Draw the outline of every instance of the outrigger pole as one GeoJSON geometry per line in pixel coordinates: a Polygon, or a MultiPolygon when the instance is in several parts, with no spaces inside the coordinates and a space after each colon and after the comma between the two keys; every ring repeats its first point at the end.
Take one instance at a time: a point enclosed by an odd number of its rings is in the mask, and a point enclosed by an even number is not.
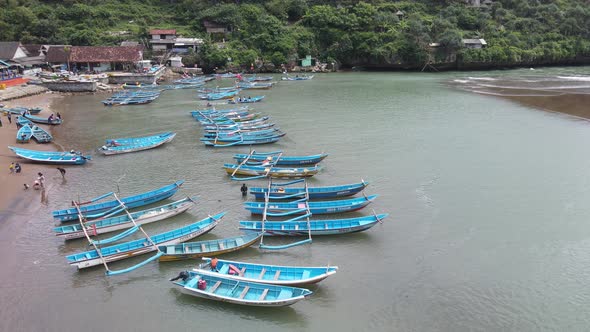
{"type": "Polygon", "coordinates": [[[304,201],[306,206],[306,212],[304,215],[293,218],[284,222],[295,221],[305,218],[307,219],[308,235],[308,239],[303,240],[288,244],[276,246],[264,245],[263,240],[264,235],[265,231],[265,225],[267,213],[267,210],[269,202],[270,192],[272,185],[272,181],[273,180],[269,179],[268,191],[265,195],[265,206],[263,211],[262,226],[262,231],[261,242],[259,246],[260,249],[275,250],[279,250],[286,249],[292,247],[301,245],[312,242],[311,232],[310,217],[312,214],[309,208],[309,196],[307,183],[305,181],[305,198],[300,200],[296,200],[295,202],[304,201]]]}

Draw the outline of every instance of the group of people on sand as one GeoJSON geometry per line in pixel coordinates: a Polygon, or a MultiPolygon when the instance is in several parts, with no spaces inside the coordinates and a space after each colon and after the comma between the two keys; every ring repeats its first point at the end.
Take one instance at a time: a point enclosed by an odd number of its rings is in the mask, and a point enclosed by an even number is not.
{"type": "MultiPolygon", "coordinates": [[[[35,180],[33,184],[33,189],[37,190],[45,188],[45,178],[43,174],[44,173],[39,172],[37,173],[37,177],[35,180]]],[[[21,166],[17,163],[12,163],[9,168],[10,168],[11,173],[15,172],[20,174],[21,170],[21,166]]],[[[65,178],[66,171],[64,168],[58,167],[57,168],[57,169],[60,173],[65,180],[65,178]]],[[[26,183],[24,185],[24,189],[26,190],[30,188],[30,187],[31,186],[26,183]]]]}

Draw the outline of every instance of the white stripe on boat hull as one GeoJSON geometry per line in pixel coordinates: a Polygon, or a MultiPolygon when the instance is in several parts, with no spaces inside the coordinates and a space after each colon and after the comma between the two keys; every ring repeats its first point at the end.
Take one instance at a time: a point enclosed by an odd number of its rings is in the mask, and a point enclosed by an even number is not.
{"type": "MultiPolygon", "coordinates": [[[[147,213],[138,218],[135,219],[135,222],[139,225],[143,225],[169,218],[184,212],[193,206],[195,202],[186,202],[174,209],[161,212],[157,214],[151,214],[147,213]]],[[[96,235],[102,234],[106,233],[130,228],[132,225],[131,221],[124,223],[120,224],[96,229],[96,235]]],[[[69,240],[74,239],[83,238],[86,236],[82,230],[77,232],[55,234],[58,236],[64,236],[65,240],[69,240]]],[[[90,235],[94,235],[92,226],[88,226],[86,229],[90,235]]]]}

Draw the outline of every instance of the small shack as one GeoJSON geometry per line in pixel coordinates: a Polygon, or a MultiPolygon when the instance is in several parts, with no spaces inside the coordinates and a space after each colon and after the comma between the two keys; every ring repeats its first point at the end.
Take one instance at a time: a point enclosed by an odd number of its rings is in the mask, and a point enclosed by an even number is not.
{"type": "Polygon", "coordinates": [[[130,71],[135,68],[136,64],[143,60],[143,47],[139,46],[72,46],[69,58],[70,65],[82,71],[95,71],[100,72],[112,70],[119,70],[130,71]]]}

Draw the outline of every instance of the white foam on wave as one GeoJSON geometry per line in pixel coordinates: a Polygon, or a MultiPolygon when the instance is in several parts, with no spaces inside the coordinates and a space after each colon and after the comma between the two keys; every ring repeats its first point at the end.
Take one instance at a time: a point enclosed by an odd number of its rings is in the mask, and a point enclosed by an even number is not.
{"type": "Polygon", "coordinates": [[[467,83],[470,81],[468,80],[464,80],[457,79],[453,80],[453,82],[462,83],[467,83]]]}
{"type": "Polygon", "coordinates": [[[590,81],[590,76],[557,76],[558,78],[567,80],[580,81],[590,81]]]}
{"type": "Polygon", "coordinates": [[[496,78],[486,77],[468,77],[469,79],[474,80],[479,80],[490,81],[494,81],[498,80],[496,78]]]}

